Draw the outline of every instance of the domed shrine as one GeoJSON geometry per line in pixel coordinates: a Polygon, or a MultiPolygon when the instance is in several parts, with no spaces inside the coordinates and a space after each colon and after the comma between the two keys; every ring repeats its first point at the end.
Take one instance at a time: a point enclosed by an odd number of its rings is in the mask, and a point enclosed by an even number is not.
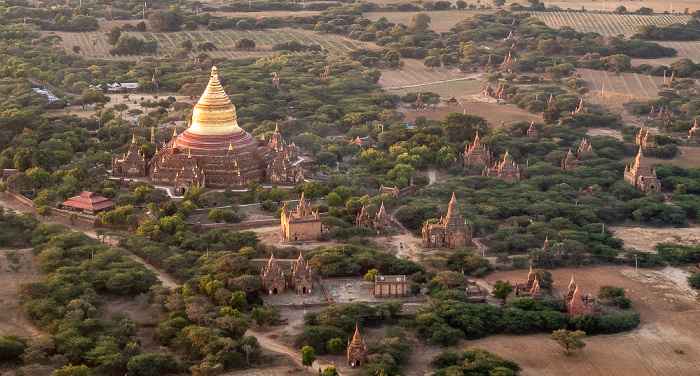
{"type": "Polygon", "coordinates": [[[151,163],[150,177],[152,182],[174,187],[174,194],[182,194],[188,187],[195,186],[213,188],[224,188],[243,189],[250,183],[261,183],[266,181],[268,175],[275,175],[274,184],[296,183],[301,173],[300,167],[286,163],[281,165],[273,163],[280,152],[271,147],[263,140],[258,140],[238,126],[236,109],[220,83],[216,67],[212,67],[210,79],[204,92],[194,107],[190,124],[184,132],[178,135],[175,131],[171,140],[155,153],[151,163]],[[274,169],[295,169],[294,173],[287,171],[280,172],[274,169]],[[289,178],[280,180],[280,176],[289,178]]]}

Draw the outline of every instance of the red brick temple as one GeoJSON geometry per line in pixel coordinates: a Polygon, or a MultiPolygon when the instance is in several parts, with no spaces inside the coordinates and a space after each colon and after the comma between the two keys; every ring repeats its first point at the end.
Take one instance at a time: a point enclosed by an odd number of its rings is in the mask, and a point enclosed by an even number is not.
{"type": "MultiPolygon", "coordinates": [[[[178,135],[175,133],[170,141],[164,144],[151,161],[150,179],[154,183],[173,186],[175,194],[182,194],[188,188],[192,186],[211,188],[224,188],[243,189],[250,183],[261,183],[269,180],[268,175],[286,175],[283,171],[273,174],[275,166],[270,165],[279,153],[263,140],[258,140],[238,126],[236,109],[225,92],[219,80],[216,67],[212,67],[210,80],[202,96],[194,107],[190,124],[184,132],[178,135]]],[[[281,169],[288,166],[280,164],[281,169]]]]}

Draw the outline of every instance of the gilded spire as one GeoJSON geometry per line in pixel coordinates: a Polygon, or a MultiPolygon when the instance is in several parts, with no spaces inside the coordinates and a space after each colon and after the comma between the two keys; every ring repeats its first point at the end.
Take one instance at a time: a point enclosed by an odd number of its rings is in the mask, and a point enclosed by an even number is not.
{"type": "Polygon", "coordinates": [[[132,144],[135,144],[136,143],[135,134],[132,134],[132,144]]]}
{"type": "Polygon", "coordinates": [[[236,109],[225,92],[219,80],[218,76],[217,67],[212,67],[210,79],[206,88],[193,110],[191,124],[187,130],[188,133],[207,136],[219,136],[232,134],[244,131],[237,125],[237,118],[236,109]]]}
{"type": "Polygon", "coordinates": [[[233,150],[232,142],[229,142],[229,146],[228,150],[230,151],[234,151],[233,150]]]}

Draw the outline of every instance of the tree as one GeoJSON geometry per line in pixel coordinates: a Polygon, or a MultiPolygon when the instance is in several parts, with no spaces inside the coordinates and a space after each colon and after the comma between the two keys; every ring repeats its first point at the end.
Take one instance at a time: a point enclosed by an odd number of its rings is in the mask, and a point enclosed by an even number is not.
{"type": "Polygon", "coordinates": [[[156,10],[148,16],[148,20],[150,25],[152,29],[163,32],[168,31],[179,31],[181,26],[183,22],[182,16],[172,11],[166,10],[156,10]]]}
{"type": "Polygon", "coordinates": [[[73,52],[77,54],[78,53],[80,53],[81,49],[81,47],[76,45],[72,47],[73,52]]]}
{"type": "Polygon", "coordinates": [[[86,365],[74,366],[71,364],[64,366],[60,369],[54,370],[51,374],[51,376],[88,376],[90,373],[90,369],[86,365]]]}
{"type": "Polygon", "coordinates": [[[121,30],[119,26],[114,26],[110,31],[105,34],[107,38],[108,43],[111,45],[116,45],[119,40],[121,36],[121,30]]]}
{"type": "Polygon", "coordinates": [[[410,18],[408,29],[410,31],[424,31],[428,29],[431,19],[429,15],[423,12],[418,12],[413,14],[410,18]]]}
{"type": "Polygon", "coordinates": [[[503,300],[503,303],[505,303],[506,298],[513,292],[514,288],[509,281],[498,280],[494,283],[494,287],[492,293],[496,298],[503,300]]]}
{"type": "Polygon", "coordinates": [[[441,65],[441,61],[439,57],[433,56],[428,56],[423,60],[423,64],[427,67],[432,67],[430,68],[436,67],[440,67],[441,65]]]}
{"type": "Polygon", "coordinates": [[[365,274],[364,279],[365,281],[370,282],[374,282],[375,278],[375,276],[380,275],[379,271],[376,269],[371,269],[365,274]]]}
{"type": "Polygon", "coordinates": [[[506,0],[492,0],[492,2],[496,7],[500,9],[504,4],[505,6],[506,0]]]}
{"type": "Polygon", "coordinates": [[[622,6],[618,6],[615,10],[615,13],[619,13],[623,14],[627,12],[627,8],[626,7],[621,5],[622,6]]]}
{"type": "Polygon", "coordinates": [[[52,208],[47,205],[43,205],[38,208],[38,213],[44,218],[52,215],[52,208]]]}
{"type": "Polygon", "coordinates": [[[238,49],[251,49],[255,48],[256,45],[254,41],[250,39],[246,38],[239,38],[241,39],[237,39],[234,43],[234,47],[238,49]]]}
{"type": "Polygon", "coordinates": [[[258,325],[261,326],[265,324],[269,319],[269,314],[265,309],[255,307],[251,312],[251,316],[258,325]]]}
{"type": "Polygon", "coordinates": [[[334,353],[338,354],[343,352],[344,351],[346,347],[345,343],[342,339],[338,338],[333,338],[327,342],[327,349],[330,353],[334,353]]]}
{"type": "Polygon", "coordinates": [[[304,346],[301,350],[302,358],[301,363],[302,361],[302,365],[309,367],[312,366],[317,357],[316,357],[314,349],[310,346],[304,346]]]}
{"type": "Polygon", "coordinates": [[[586,337],[586,333],[580,330],[571,331],[564,329],[560,329],[554,331],[550,336],[551,339],[557,341],[561,346],[565,348],[567,356],[570,352],[570,350],[580,349],[584,348],[586,344],[582,341],[586,337]]]}
{"type": "Polygon", "coordinates": [[[477,130],[482,129],[486,127],[486,119],[480,116],[470,115],[453,112],[447,115],[446,115],[442,122],[442,129],[445,137],[455,142],[462,142],[465,140],[474,138],[477,130]]]}
{"type": "Polygon", "coordinates": [[[75,220],[78,218],[78,214],[74,212],[70,212],[67,217],[71,224],[72,225],[74,225],[75,220]]]}

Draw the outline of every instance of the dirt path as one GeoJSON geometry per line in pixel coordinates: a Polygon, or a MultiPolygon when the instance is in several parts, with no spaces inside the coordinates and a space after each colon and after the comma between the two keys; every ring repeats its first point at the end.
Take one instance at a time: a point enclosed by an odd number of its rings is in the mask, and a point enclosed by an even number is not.
{"type": "MultiPolygon", "coordinates": [[[[250,335],[254,335],[257,339],[262,348],[275,352],[290,356],[297,364],[301,365],[301,352],[289,347],[277,340],[269,337],[278,337],[275,332],[268,332],[264,333],[249,328],[245,334],[246,336],[250,335]]],[[[329,366],[334,365],[317,359],[310,368],[315,369],[320,367],[322,369],[329,366]]],[[[338,374],[341,376],[343,375],[338,368],[338,374]]]]}
{"type": "Polygon", "coordinates": [[[4,307],[0,312],[0,336],[11,334],[16,334],[23,338],[34,338],[40,336],[42,333],[32,326],[30,322],[23,316],[17,291],[20,285],[29,282],[38,282],[42,281],[44,277],[43,273],[39,270],[36,259],[32,254],[32,249],[0,249],[0,283],[3,287],[0,291],[0,303],[4,307]],[[10,260],[15,257],[16,263],[10,260]]]}
{"type": "MultiPolygon", "coordinates": [[[[47,222],[56,223],[64,225],[70,228],[71,230],[81,232],[91,237],[99,240],[100,239],[94,229],[86,224],[77,220],[73,226],[67,218],[58,216],[52,216],[42,219],[47,222]]],[[[132,259],[142,264],[147,268],[155,272],[158,279],[162,282],[163,286],[171,288],[175,286],[179,285],[176,281],[161,270],[158,269],[148,263],[143,259],[133,254],[130,254],[132,259]]],[[[18,213],[26,211],[33,211],[37,217],[41,218],[33,207],[28,206],[16,199],[8,195],[4,195],[3,197],[0,197],[0,204],[7,208],[9,208],[18,213]]]]}

